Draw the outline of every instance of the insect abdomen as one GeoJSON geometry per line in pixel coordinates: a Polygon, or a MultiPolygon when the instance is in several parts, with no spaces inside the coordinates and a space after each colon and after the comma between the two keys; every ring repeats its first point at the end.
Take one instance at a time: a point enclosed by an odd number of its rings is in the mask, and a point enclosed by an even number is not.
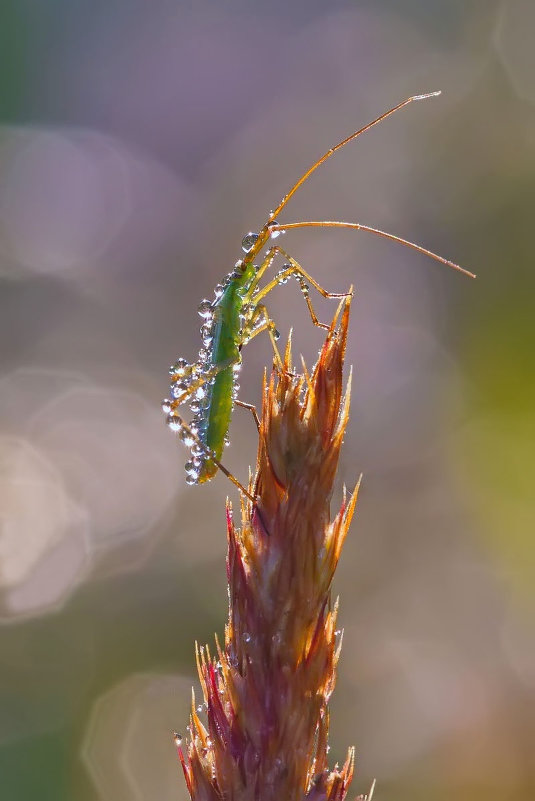
{"type": "MultiPolygon", "coordinates": [[[[213,366],[227,365],[217,373],[209,389],[209,396],[205,411],[204,429],[202,438],[208,449],[212,451],[216,459],[220,461],[228,432],[233,408],[235,379],[234,367],[240,360],[238,347],[242,301],[237,283],[230,283],[215,308],[212,325],[213,340],[211,350],[211,362],[213,366]]],[[[199,475],[199,484],[210,480],[218,469],[213,460],[208,457],[205,461],[199,475]]]]}

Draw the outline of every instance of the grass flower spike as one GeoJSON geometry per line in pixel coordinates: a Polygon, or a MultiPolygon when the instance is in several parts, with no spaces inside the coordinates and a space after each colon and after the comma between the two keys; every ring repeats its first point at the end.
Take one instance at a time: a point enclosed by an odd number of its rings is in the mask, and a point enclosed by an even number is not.
{"type": "Polygon", "coordinates": [[[350,748],[343,766],[329,769],[327,760],[329,719],[328,702],[334,687],[341,640],[336,628],[337,604],[331,600],[332,579],[356,504],[356,490],[331,521],[330,501],[349,409],[349,392],[343,392],[343,366],[350,307],[350,297],[344,300],[336,314],[312,374],[296,375],[292,368],[289,342],[282,368],[276,368],[264,389],[256,473],[248,489],[257,502],[242,500],[240,529],[234,525],[231,506],[227,506],[229,615],[223,648],[217,641],[215,656],[205,646],[196,650],[207,721],[203,723],[194,700],[190,724],[190,736],[186,755],[178,748],[192,801],[344,801],[353,774],[354,750],[350,748]]]}

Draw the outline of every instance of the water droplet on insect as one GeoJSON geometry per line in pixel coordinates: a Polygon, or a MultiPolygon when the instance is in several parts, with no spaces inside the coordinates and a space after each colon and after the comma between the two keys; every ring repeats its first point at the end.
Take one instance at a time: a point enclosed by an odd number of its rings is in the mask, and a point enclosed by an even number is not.
{"type": "Polygon", "coordinates": [[[276,329],[274,329],[273,334],[275,340],[278,340],[280,337],[281,336],[279,331],[276,329]]]}
{"type": "Polygon", "coordinates": [[[167,417],[166,421],[169,428],[173,431],[177,432],[181,430],[182,426],[181,418],[171,413],[167,417]]]}
{"type": "MultiPolygon", "coordinates": [[[[280,236],[281,232],[280,230],[270,231],[270,238],[275,239],[280,236]]],[[[273,220],[269,225],[269,227],[278,225],[277,221],[273,220]]]]}
{"type": "Polygon", "coordinates": [[[218,284],[214,289],[214,294],[216,299],[220,298],[224,291],[224,287],[222,284],[218,284]]]}
{"type": "Polygon", "coordinates": [[[207,319],[212,317],[213,315],[212,303],[207,299],[203,299],[198,307],[198,314],[202,317],[207,319]]]}
{"type": "Polygon", "coordinates": [[[182,746],[181,745],[183,740],[182,735],[175,731],[173,734],[174,738],[175,745],[178,747],[182,746]]]}
{"type": "Polygon", "coordinates": [[[174,374],[180,376],[185,374],[189,365],[186,359],[180,357],[169,369],[169,374],[174,374]]]}
{"type": "Polygon", "coordinates": [[[171,385],[170,390],[171,394],[176,400],[186,392],[188,386],[183,382],[178,382],[171,385]]]}
{"type": "Polygon", "coordinates": [[[251,251],[259,237],[258,233],[250,232],[243,237],[241,245],[242,249],[245,253],[249,253],[251,251]]]}
{"type": "Polygon", "coordinates": [[[203,705],[201,704],[200,704],[196,707],[196,711],[199,713],[202,713],[203,709],[203,705]]]}
{"type": "Polygon", "coordinates": [[[198,483],[198,477],[195,477],[191,474],[187,474],[185,479],[185,483],[189,485],[194,485],[198,483]]]}
{"type": "Polygon", "coordinates": [[[190,448],[196,442],[190,431],[188,431],[184,426],[180,430],[178,435],[180,440],[183,442],[186,447],[190,448]]]}
{"type": "Polygon", "coordinates": [[[211,748],[213,744],[212,741],[213,740],[209,737],[207,737],[206,740],[206,744],[208,748],[211,748]]]}
{"type": "Polygon", "coordinates": [[[196,389],[194,393],[195,397],[199,400],[202,400],[206,395],[206,388],[203,386],[201,386],[196,389]]]}
{"type": "Polygon", "coordinates": [[[205,363],[208,358],[208,352],[206,348],[202,348],[199,350],[198,359],[199,357],[199,362],[204,363],[205,363]]]}
{"type": "Polygon", "coordinates": [[[170,399],[164,399],[161,404],[162,411],[166,414],[170,412],[172,407],[172,403],[170,399]]]}
{"type": "Polygon", "coordinates": [[[192,400],[190,404],[190,410],[195,414],[200,411],[201,407],[201,403],[200,402],[196,400],[192,400]]]}
{"type": "Polygon", "coordinates": [[[252,639],[252,637],[250,633],[248,632],[244,632],[242,636],[243,641],[246,643],[250,643],[252,639]]]}
{"type": "Polygon", "coordinates": [[[239,363],[234,364],[232,369],[234,374],[238,374],[241,370],[242,366],[241,362],[237,362],[239,363]]]}

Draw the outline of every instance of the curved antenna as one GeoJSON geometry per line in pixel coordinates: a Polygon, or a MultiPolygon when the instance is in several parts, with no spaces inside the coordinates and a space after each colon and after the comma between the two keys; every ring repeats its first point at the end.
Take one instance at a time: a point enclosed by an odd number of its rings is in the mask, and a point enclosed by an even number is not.
{"type": "Polygon", "coordinates": [[[285,224],[272,224],[269,230],[283,232],[287,230],[306,227],[333,227],[353,229],[371,233],[383,238],[399,243],[425,255],[436,261],[446,265],[472,278],[476,278],[476,275],[457,264],[431,251],[424,247],[398,236],[364,224],[339,221],[305,221],[285,224]]]}
{"type": "Polygon", "coordinates": [[[268,221],[268,225],[274,221],[290,199],[295,193],[305,182],[313,172],[338,150],[391,115],[405,106],[415,101],[431,98],[440,95],[442,91],[436,91],[425,94],[411,96],[381,115],[377,118],[341,141],[336,145],[330,149],[307,170],[285,196],[275,210],[270,213],[268,221]]]}

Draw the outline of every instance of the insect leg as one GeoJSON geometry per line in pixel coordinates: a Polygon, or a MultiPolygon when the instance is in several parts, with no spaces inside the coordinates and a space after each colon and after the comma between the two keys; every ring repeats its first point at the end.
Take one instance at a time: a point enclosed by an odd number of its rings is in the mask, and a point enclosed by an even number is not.
{"type": "MultiPolygon", "coordinates": [[[[296,260],[291,257],[288,253],[278,246],[274,246],[268,255],[272,254],[271,259],[266,266],[269,266],[272,262],[274,257],[277,253],[284,257],[289,263],[288,267],[283,268],[281,272],[255,295],[255,302],[266,295],[281,282],[290,277],[295,277],[298,282],[309,311],[312,321],[315,326],[329,330],[330,326],[319,321],[309,296],[309,283],[325,298],[342,298],[347,297],[347,293],[332,293],[328,292],[306,272],[296,260]]],[[[268,260],[267,256],[257,274],[257,276],[268,260]]]]}
{"type": "Polygon", "coordinates": [[[207,383],[217,376],[219,372],[237,363],[240,359],[238,358],[234,359],[230,358],[220,363],[213,365],[209,370],[205,370],[202,374],[194,378],[194,372],[184,379],[185,386],[182,394],[169,403],[170,410],[173,411],[181,406],[193,395],[207,383]]]}
{"type": "Polygon", "coordinates": [[[236,399],[235,404],[245,409],[250,410],[252,414],[258,431],[260,431],[260,421],[257,410],[254,404],[250,404],[236,399]]]}
{"type": "Polygon", "coordinates": [[[276,341],[279,336],[275,323],[269,315],[266,305],[257,303],[255,298],[254,308],[244,330],[244,344],[248,342],[260,333],[267,330],[270,338],[274,353],[275,362],[278,368],[282,370],[283,366],[283,361],[277,346],[276,341]],[[264,322],[259,322],[262,318],[264,322]]]}

